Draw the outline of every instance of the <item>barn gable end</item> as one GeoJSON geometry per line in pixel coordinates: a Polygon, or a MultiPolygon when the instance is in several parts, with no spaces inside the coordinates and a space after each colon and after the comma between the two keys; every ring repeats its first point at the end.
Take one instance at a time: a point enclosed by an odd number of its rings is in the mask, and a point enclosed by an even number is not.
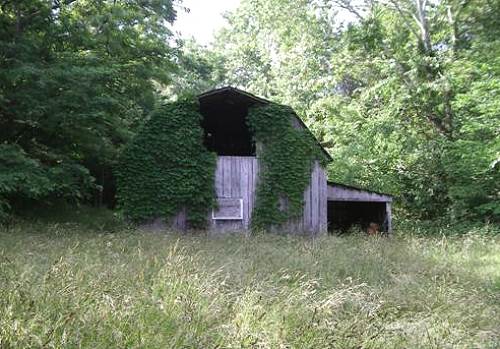
{"type": "MultiPolygon", "coordinates": [[[[260,170],[260,162],[256,155],[258,147],[263,145],[254,143],[254,136],[249,128],[247,123],[248,109],[255,106],[265,106],[271,102],[238,89],[231,87],[225,87],[204,93],[198,96],[200,104],[200,111],[203,116],[202,126],[205,130],[205,144],[209,150],[216,152],[218,156],[215,174],[215,186],[218,208],[208,214],[209,228],[217,232],[250,230],[253,210],[255,206],[260,170]],[[241,211],[241,216],[233,214],[241,211]]],[[[281,224],[279,230],[290,232],[315,234],[327,231],[327,190],[325,169],[317,161],[311,172],[309,185],[304,192],[303,201],[303,213],[300,218],[290,219],[286,224],[281,224]]],[[[302,129],[310,133],[319,148],[326,158],[331,159],[328,154],[315,139],[300,118],[295,114],[291,121],[294,127],[302,129]]]]}

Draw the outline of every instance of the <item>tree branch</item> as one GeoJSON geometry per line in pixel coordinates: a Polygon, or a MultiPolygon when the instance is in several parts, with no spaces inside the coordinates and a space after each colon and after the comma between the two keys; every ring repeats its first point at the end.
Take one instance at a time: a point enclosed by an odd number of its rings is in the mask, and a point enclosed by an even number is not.
{"type": "Polygon", "coordinates": [[[55,10],[60,8],[63,6],[67,6],[79,0],[62,0],[64,1],[58,0],[54,0],[54,2],[52,6],[52,10],[55,10]]]}
{"type": "Polygon", "coordinates": [[[346,10],[355,15],[358,19],[363,20],[364,20],[364,18],[354,6],[352,6],[349,0],[333,0],[335,1],[332,1],[340,7],[346,10]]]}
{"type": "Polygon", "coordinates": [[[411,22],[408,17],[406,13],[404,13],[408,11],[404,11],[395,0],[389,0],[389,1],[393,6],[393,7],[401,16],[407,28],[414,34],[418,41],[420,41],[420,37],[411,24],[411,22]]]}

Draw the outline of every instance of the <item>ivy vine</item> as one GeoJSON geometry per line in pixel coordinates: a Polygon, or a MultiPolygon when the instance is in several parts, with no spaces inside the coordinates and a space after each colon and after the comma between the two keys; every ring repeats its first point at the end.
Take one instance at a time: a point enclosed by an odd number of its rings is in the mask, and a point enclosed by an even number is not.
{"type": "MultiPolygon", "coordinates": [[[[201,228],[206,224],[207,211],[216,205],[214,185],[215,179],[216,154],[208,151],[203,144],[202,116],[199,111],[199,102],[193,98],[163,105],[156,109],[149,120],[122,153],[116,175],[119,203],[126,216],[134,221],[144,221],[159,217],[170,218],[185,207],[189,226],[195,228],[201,228]]],[[[257,155],[262,165],[257,193],[257,200],[252,219],[252,226],[256,229],[263,229],[279,225],[294,217],[301,217],[303,205],[303,194],[310,181],[310,175],[314,161],[319,160],[323,163],[327,160],[310,133],[305,129],[293,126],[294,111],[289,107],[271,103],[264,106],[252,107],[249,111],[247,121],[259,145],[257,155]]]]}
{"type": "Polygon", "coordinates": [[[117,171],[117,186],[119,203],[126,216],[134,221],[143,221],[159,217],[169,219],[182,209],[186,209],[188,226],[201,229],[207,222],[207,212],[215,203],[214,177],[216,162],[216,154],[210,152],[203,146],[203,130],[201,126],[202,116],[199,111],[199,102],[193,98],[159,106],[152,114],[151,117],[128,146],[123,151],[117,171]]]}
{"type": "Polygon", "coordinates": [[[319,160],[323,165],[327,160],[310,133],[305,129],[298,127],[294,127],[293,120],[296,115],[291,107],[271,103],[270,104],[250,108],[248,115],[248,123],[255,136],[256,142],[262,144],[258,147],[257,155],[261,163],[261,171],[256,196],[256,205],[253,212],[252,225],[254,229],[264,229],[281,224],[292,218],[300,217],[303,209],[303,194],[309,183],[311,171],[315,161],[319,160]]]}

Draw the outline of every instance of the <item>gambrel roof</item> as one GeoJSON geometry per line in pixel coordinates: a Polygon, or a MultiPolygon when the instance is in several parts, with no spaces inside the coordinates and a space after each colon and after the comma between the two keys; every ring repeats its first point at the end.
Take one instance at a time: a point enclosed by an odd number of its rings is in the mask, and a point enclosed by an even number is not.
{"type": "MultiPolygon", "coordinates": [[[[211,90],[198,95],[198,98],[201,104],[208,102],[214,103],[225,100],[229,98],[235,101],[235,103],[240,103],[246,106],[259,105],[265,105],[273,102],[260,97],[259,97],[247,92],[230,86],[220,88],[211,90]]],[[[327,159],[331,161],[332,159],[330,155],[313,134],[298,115],[294,111],[295,118],[301,128],[305,129],[312,137],[322,152],[326,155],[327,159]]]]}

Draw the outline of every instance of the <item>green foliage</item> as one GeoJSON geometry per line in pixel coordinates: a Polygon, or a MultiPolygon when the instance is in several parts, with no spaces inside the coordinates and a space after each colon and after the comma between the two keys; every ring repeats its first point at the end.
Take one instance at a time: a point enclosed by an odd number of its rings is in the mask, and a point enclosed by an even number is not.
{"type": "Polygon", "coordinates": [[[454,0],[426,1],[418,0],[384,1],[318,0],[242,0],[239,7],[229,15],[229,27],[222,30],[217,37],[215,50],[225,58],[224,65],[228,82],[293,107],[304,115],[306,123],[333,157],[329,170],[329,177],[341,182],[392,193],[398,198],[394,202],[415,218],[435,219],[439,217],[499,220],[499,146],[498,63],[499,39],[499,1],[479,0],[472,6],[466,1],[454,0]],[[420,14],[417,3],[424,6],[420,14]],[[348,25],[341,21],[350,18],[348,25]]]}
{"type": "Polygon", "coordinates": [[[479,216],[499,222],[500,218],[500,71],[500,40],[494,42],[477,43],[470,52],[465,53],[451,65],[457,93],[453,102],[455,113],[456,140],[447,146],[445,158],[445,163],[450,183],[450,196],[453,200],[452,212],[455,217],[479,216]]]}
{"type": "Polygon", "coordinates": [[[15,216],[10,218],[9,227],[20,225],[47,226],[60,226],[69,227],[84,231],[105,233],[107,234],[124,230],[129,226],[120,213],[103,207],[98,207],[82,204],[77,204],[69,202],[65,200],[54,200],[48,203],[40,202],[24,207],[18,208],[15,216]]]}
{"type": "Polygon", "coordinates": [[[265,96],[286,105],[290,105],[302,114],[313,100],[324,94],[324,84],[329,82],[332,69],[329,59],[336,41],[336,31],[328,24],[332,22],[331,16],[313,0],[243,0],[235,11],[227,15],[230,26],[221,30],[217,35],[214,45],[214,50],[224,58],[225,76],[225,83],[242,87],[246,90],[265,96]]]}
{"type": "Polygon", "coordinates": [[[0,144],[0,222],[6,219],[12,203],[18,203],[22,200],[37,200],[44,197],[49,197],[67,198],[74,201],[82,198],[95,186],[86,168],[76,163],[61,161],[50,166],[45,165],[36,160],[30,158],[19,146],[6,144],[0,144]]]}
{"type": "Polygon", "coordinates": [[[172,77],[173,82],[163,88],[162,93],[171,99],[181,98],[186,95],[196,95],[212,89],[225,80],[226,71],[223,66],[224,58],[220,53],[206,49],[192,40],[182,42],[178,56],[177,70],[172,77]]]}
{"type": "Polygon", "coordinates": [[[193,98],[159,106],[152,114],[150,118],[132,141],[123,151],[117,173],[118,197],[121,206],[126,216],[136,222],[161,217],[169,219],[183,208],[187,209],[187,218],[191,227],[201,227],[207,222],[207,212],[214,204],[214,177],[216,162],[216,155],[208,151],[203,144],[203,130],[200,124],[202,118],[197,100],[193,98]]]}
{"type": "MultiPolygon", "coordinates": [[[[500,278],[500,238],[475,229],[463,237],[415,236],[413,230],[404,230],[390,239],[359,236],[326,236],[315,240],[271,234],[250,237],[227,236],[223,239],[146,233],[124,229],[116,233],[107,233],[84,226],[61,224],[23,224],[0,229],[0,348],[91,348],[100,349],[123,348],[329,348],[334,349],[357,348],[429,348],[496,348],[500,340],[498,325],[500,278]]],[[[94,211],[87,219],[94,219],[94,211]]]]}
{"type": "MultiPolygon", "coordinates": [[[[80,0],[49,1],[43,0],[3,1],[0,11],[0,143],[15,146],[29,168],[37,168],[33,173],[16,174],[16,185],[9,185],[9,202],[26,196],[37,201],[47,200],[54,192],[63,192],[76,201],[92,193],[93,187],[86,185],[95,179],[104,191],[111,194],[115,190],[112,178],[104,183],[101,179],[111,177],[110,169],[114,164],[118,151],[134,132],[134,128],[154,106],[156,98],[155,85],[168,82],[173,69],[172,60],[174,52],[168,44],[171,34],[165,23],[176,19],[171,0],[146,1],[80,0]],[[75,176],[83,177],[81,181],[70,181],[75,176]],[[32,178],[43,178],[43,185],[37,180],[32,178]],[[18,177],[22,175],[27,179],[22,181],[18,177]]],[[[4,147],[0,156],[4,158],[10,155],[4,147]]]]}
{"type": "Polygon", "coordinates": [[[259,230],[284,223],[289,219],[300,216],[302,212],[303,202],[303,193],[310,181],[310,176],[314,161],[319,160],[326,161],[325,156],[306,130],[294,127],[293,120],[296,115],[294,111],[289,107],[276,104],[270,104],[263,106],[254,107],[249,110],[248,119],[249,127],[254,133],[258,148],[258,156],[262,164],[257,192],[256,206],[253,212],[252,225],[259,230]]]}

